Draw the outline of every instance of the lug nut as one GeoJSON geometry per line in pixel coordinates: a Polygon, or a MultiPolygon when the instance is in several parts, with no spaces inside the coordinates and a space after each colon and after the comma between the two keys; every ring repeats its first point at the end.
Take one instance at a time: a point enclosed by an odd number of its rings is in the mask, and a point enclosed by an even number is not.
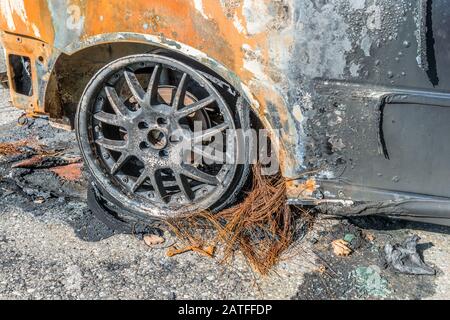
{"type": "Polygon", "coordinates": [[[163,118],[158,118],[157,121],[158,125],[163,126],[165,126],[169,124],[169,121],[167,119],[163,118]]]}
{"type": "Polygon", "coordinates": [[[169,156],[169,152],[167,150],[164,150],[160,151],[160,156],[163,157],[168,157],[169,156]]]}

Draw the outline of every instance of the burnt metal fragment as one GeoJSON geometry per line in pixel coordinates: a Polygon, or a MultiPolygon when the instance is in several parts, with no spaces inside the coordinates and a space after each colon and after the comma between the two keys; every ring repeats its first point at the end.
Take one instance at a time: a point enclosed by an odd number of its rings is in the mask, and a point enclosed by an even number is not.
{"type": "Polygon", "coordinates": [[[21,161],[17,163],[13,164],[12,168],[16,168],[39,169],[46,169],[58,167],[62,167],[73,164],[80,163],[82,158],[78,157],[60,156],[53,155],[37,155],[31,158],[21,161]]]}
{"type": "Polygon", "coordinates": [[[403,244],[397,244],[393,245],[389,243],[385,245],[384,251],[384,255],[385,261],[387,266],[390,266],[398,272],[413,275],[435,275],[436,271],[425,263],[420,255],[417,250],[417,246],[420,239],[420,236],[415,235],[405,240],[403,244]]]}

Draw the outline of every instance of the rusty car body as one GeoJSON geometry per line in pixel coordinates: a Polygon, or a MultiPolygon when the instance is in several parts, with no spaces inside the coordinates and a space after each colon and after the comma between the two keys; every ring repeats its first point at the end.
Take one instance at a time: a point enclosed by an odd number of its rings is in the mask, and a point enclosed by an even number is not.
{"type": "Polygon", "coordinates": [[[131,55],[168,53],[173,58],[206,68],[213,76],[208,80],[242,98],[238,108],[249,109],[270,132],[280,138],[279,150],[282,172],[287,181],[289,203],[318,206],[335,214],[356,215],[376,214],[435,223],[449,224],[450,218],[450,88],[450,47],[450,0],[174,0],[170,1],[150,0],[119,1],[107,0],[0,0],[0,21],[1,37],[8,63],[8,76],[13,104],[33,116],[46,116],[57,122],[73,125],[77,106],[88,83],[97,72],[110,63],[131,55]]]}

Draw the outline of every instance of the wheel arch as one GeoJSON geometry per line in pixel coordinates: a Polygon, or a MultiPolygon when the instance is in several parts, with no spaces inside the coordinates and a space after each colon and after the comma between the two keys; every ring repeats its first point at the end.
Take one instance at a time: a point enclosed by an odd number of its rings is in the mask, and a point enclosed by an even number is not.
{"type": "Polygon", "coordinates": [[[163,50],[169,53],[177,55],[203,66],[213,72],[231,85],[244,100],[253,113],[257,116],[267,130],[273,131],[271,121],[259,113],[260,104],[249,88],[239,77],[235,72],[229,69],[218,61],[210,57],[201,51],[174,40],[152,35],[131,33],[113,33],[94,36],[72,44],[59,51],[50,59],[51,63],[48,68],[50,76],[43,86],[43,104],[47,113],[55,119],[67,116],[66,112],[74,112],[65,108],[74,108],[82,94],[85,86],[95,73],[111,61],[128,55],[154,52],[158,50],[163,50]],[[76,69],[80,72],[71,78],[71,83],[66,83],[64,75],[76,69]],[[87,62],[91,65],[83,66],[79,64],[87,62]],[[72,106],[65,104],[72,99],[72,106]],[[92,59],[90,62],[85,59],[92,59]],[[68,84],[76,84],[71,86],[68,84]]]}

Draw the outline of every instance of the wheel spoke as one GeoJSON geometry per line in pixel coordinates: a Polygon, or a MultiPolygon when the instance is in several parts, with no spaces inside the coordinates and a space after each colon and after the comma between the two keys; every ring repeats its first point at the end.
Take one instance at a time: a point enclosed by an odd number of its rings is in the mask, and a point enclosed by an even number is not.
{"type": "Polygon", "coordinates": [[[143,106],[147,105],[145,103],[145,97],[146,93],[139,82],[136,76],[133,72],[127,71],[125,71],[124,74],[126,80],[129,88],[134,97],[139,104],[139,105],[143,106]]]}
{"type": "Polygon", "coordinates": [[[184,104],[186,94],[188,74],[184,73],[181,79],[174,97],[173,102],[173,106],[175,110],[179,110],[184,104]]]}
{"type": "Polygon", "coordinates": [[[114,175],[119,171],[128,160],[129,158],[129,154],[127,153],[122,153],[122,154],[115,164],[114,165],[111,170],[111,174],[114,175]]]}
{"type": "Polygon", "coordinates": [[[118,116],[127,116],[130,112],[121,99],[118,95],[115,89],[112,87],[107,86],[106,88],[105,86],[105,91],[112,108],[118,116]]]}
{"type": "Polygon", "coordinates": [[[187,179],[187,178],[179,173],[176,173],[175,176],[177,183],[179,187],[182,192],[186,197],[189,201],[191,201],[195,199],[195,195],[191,188],[187,179]]]}
{"type": "Polygon", "coordinates": [[[96,113],[94,116],[95,119],[103,123],[119,127],[122,126],[122,122],[120,118],[116,115],[104,112],[105,111],[103,111],[96,113]]]}
{"type": "Polygon", "coordinates": [[[203,109],[204,108],[215,102],[215,98],[213,97],[208,97],[193,104],[185,107],[180,110],[176,113],[177,118],[182,118],[203,109]]]}
{"type": "Polygon", "coordinates": [[[149,178],[149,174],[148,174],[147,170],[144,170],[142,174],[140,176],[135,183],[132,188],[132,192],[136,192],[143,183],[149,178]]]}
{"type": "Polygon", "coordinates": [[[116,140],[112,140],[104,138],[102,138],[98,140],[95,143],[109,150],[119,152],[123,152],[125,151],[127,147],[127,143],[124,141],[116,140]]]}
{"type": "Polygon", "coordinates": [[[158,89],[160,80],[160,78],[162,71],[162,66],[160,65],[156,65],[152,73],[150,80],[145,98],[146,102],[149,104],[153,103],[152,102],[157,100],[159,95],[158,93],[158,89]]]}
{"type": "Polygon", "coordinates": [[[151,183],[153,187],[157,197],[164,202],[169,202],[169,198],[167,193],[164,187],[161,175],[157,173],[150,175],[150,177],[151,183]]]}
{"type": "Polygon", "coordinates": [[[225,123],[224,123],[210,129],[204,131],[200,134],[196,134],[194,133],[193,139],[194,143],[199,143],[205,140],[209,139],[222,132],[228,129],[229,127],[229,125],[225,123]]]}
{"type": "Polygon", "coordinates": [[[182,171],[181,173],[186,176],[199,182],[205,183],[211,185],[217,186],[219,183],[217,177],[208,174],[190,165],[182,165],[182,171]]]}

